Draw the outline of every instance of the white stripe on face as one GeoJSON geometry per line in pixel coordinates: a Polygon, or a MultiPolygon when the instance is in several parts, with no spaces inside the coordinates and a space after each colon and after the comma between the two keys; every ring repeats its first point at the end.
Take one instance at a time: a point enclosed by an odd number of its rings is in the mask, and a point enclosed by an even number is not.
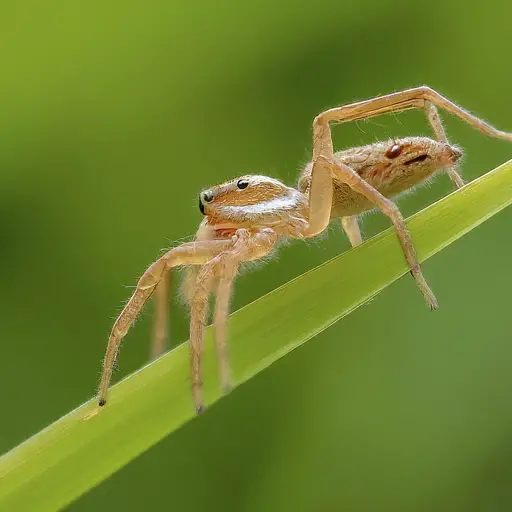
{"type": "Polygon", "coordinates": [[[284,210],[288,210],[297,205],[297,198],[289,196],[285,196],[281,197],[277,197],[268,201],[263,201],[262,203],[246,205],[247,206],[221,206],[217,207],[217,210],[220,214],[230,216],[230,215],[243,214],[252,215],[260,213],[273,213],[284,210]]]}
{"type": "Polygon", "coordinates": [[[243,215],[249,215],[262,214],[266,213],[271,214],[280,211],[292,209],[297,206],[300,200],[300,196],[296,193],[288,193],[288,194],[259,203],[251,205],[227,206],[220,206],[215,209],[221,214],[228,216],[240,214],[243,215]]]}

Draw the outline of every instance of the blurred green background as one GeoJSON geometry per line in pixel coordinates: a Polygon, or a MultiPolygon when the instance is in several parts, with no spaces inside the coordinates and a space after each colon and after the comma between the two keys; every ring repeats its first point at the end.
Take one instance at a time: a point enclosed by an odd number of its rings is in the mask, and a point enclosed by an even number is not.
{"type": "MultiPolygon", "coordinates": [[[[0,384],[3,394],[0,451],[6,451],[93,395],[110,326],[143,269],[165,248],[192,234],[201,218],[196,195],[203,188],[247,172],[268,174],[293,184],[301,166],[310,158],[312,118],[325,108],[425,83],[501,128],[512,131],[510,5],[500,1],[458,3],[453,0],[422,2],[337,1],[183,2],[29,2],[3,3],[0,21],[0,209],[1,263],[0,384]]],[[[68,510],[297,511],[499,511],[512,509],[512,350],[509,306],[512,209],[506,210],[428,262],[423,268],[442,306],[435,314],[429,313],[411,279],[406,278],[221,401],[199,421],[191,422],[70,506],[68,510]]],[[[282,249],[279,258],[237,280],[235,309],[350,247],[338,226],[333,226],[328,237],[308,243],[296,242],[282,249]]],[[[471,180],[512,156],[512,146],[485,137],[455,119],[447,119],[448,136],[466,150],[463,175],[471,180]]],[[[430,133],[422,113],[410,112],[337,128],[334,137],[338,148],[368,143],[379,138],[430,133]]],[[[123,344],[116,380],[147,362],[151,314],[150,307],[123,344]]],[[[453,190],[444,176],[399,203],[406,216],[453,190]]],[[[187,339],[187,314],[181,305],[171,307],[174,343],[187,339]]],[[[379,214],[366,217],[363,229],[367,237],[385,228],[389,222],[379,214]]]]}

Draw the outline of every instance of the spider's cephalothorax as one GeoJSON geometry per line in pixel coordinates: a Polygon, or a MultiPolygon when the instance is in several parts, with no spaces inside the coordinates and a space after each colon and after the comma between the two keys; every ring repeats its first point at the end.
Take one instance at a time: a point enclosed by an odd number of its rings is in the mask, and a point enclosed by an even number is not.
{"type": "Polygon", "coordinates": [[[204,216],[194,240],[172,249],[150,266],[140,279],[136,289],[112,328],[105,356],[98,400],[100,406],[105,405],[112,371],[121,341],[149,298],[155,293],[157,305],[155,345],[161,353],[166,337],[166,276],[172,267],[185,266],[188,270],[185,296],[190,307],[190,352],[192,391],[196,411],[202,411],[201,356],[210,294],[215,293],[216,299],[213,319],[221,382],[225,390],[230,389],[231,378],[227,354],[226,329],[232,285],[241,263],[262,258],[271,252],[280,238],[310,238],[324,231],[332,218],[339,218],[353,246],[362,243],[357,216],[366,210],[378,208],[388,216],[393,224],[411,273],[430,308],[435,310],[437,302],[422,274],[410,235],[398,208],[390,198],[408,190],[443,168],[458,188],[464,185],[457,166],[462,151],[448,143],[437,107],[447,110],[488,135],[512,141],[512,134],[499,131],[429,88],[424,86],[327,110],[316,117],[313,123],[313,161],[302,171],[297,191],[270,177],[247,175],[203,191],[199,197],[199,207],[204,216]],[[355,121],[391,112],[398,112],[413,108],[423,109],[436,138],[413,137],[377,143],[334,153],[329,122],[355,121]]]}
{"type": "Polygon", "coordinates": [[[247,175],[200,192],[199,197],[199,207],[202,214],[206,216],[207,225],[212,227],[219,235],[234,234],[238,228],[255,229],[265,227],[271,228],[281,236],[299,236],[300,230],[304,227],[307,216],[308,206],[307,198],[301,192],[270,177],[255,175],[247,175]]]}

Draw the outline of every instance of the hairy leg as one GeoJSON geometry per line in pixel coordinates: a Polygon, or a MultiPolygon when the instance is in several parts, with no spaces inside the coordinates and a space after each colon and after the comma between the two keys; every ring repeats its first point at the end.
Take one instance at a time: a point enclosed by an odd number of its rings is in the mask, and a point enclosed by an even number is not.
{"type": "Polygon", "coordinates": [[[182,265],[200,265],[205,263],[217,254],[234,246],[233,240],[215,240],[213,241],[202,241],[186,243],[171,250],[151,265],[145,272],[139,280],[136,289],[115,322],[110,335],[103,364],[103,369],[99,388],[98,399],[99,405],[102,406],[106,403],[111,376],[121,341],[158,285],[169,269],[182,265]]]}
{"type": "Polygon", "coordinates": [[[231,274],[235,273],[238,266],[238,261],[236,257],[233,253],[221,253],[202,267],[198,275],[194,291],[193,296],[190,302],[191,313],[190,328],[190,357],[192,389],[194,404],[198,413],[203,412],[202,379],[201,364],[205,331],[208,313],[209,297],[216,280],[222,281],[223,273],[227,271],[231,274]]]}
{"type": "MultiPolygon", "coordinates": [[[[432,310],[437,307],[437,302],[426,282],[419,267],[410,235],[405,225],[403,218],[395,204],[385,197],[363,180],[346,165],[333,161],[333,146],[330,125],[330,121],[343,122],[360,120],[391,112],[398,112],[414,108],[424,109],[437,137],[441,140],[446,140],[446,136],[438,115],[431,107],[436,106],[443,108],[488,135],[512,141],[512,134],[498,130],[426,86],[415,88],[327,110],[316,117],[313,123],[313,165],[309,199],[309,223],[304,232],[304,237],[311,237],[323,231],[329,223],[332,206],[332,196],[333,188],[331,172],[358,192],[364,195],[386,214],[392,221],[397,233],[412,274],[432,310]]],[[[455,170],[450,175],[455,182],[462,186],[463,181],[455,170]]]]}
{"type": "Polygon", "coordinates": [[[214,317],[215,339],[217,356],[219,368],[219,375],[221,386],[224,392],[227,393],[232,389],[231,371],[229,362],[227,340],[227,323],[229,312],[229,304],[232,291],[232,287],[236,272],[236,268],[224,268],[223,275],[218,281],[214,317]]]}
{"type": "MultiPolygon", "coordinates": [[[[204,337],[208,311],[209,296],[216,281],[219,280],[219,291],[216,308],[216,321],[217,346],[225,344],[226,323],[228,311],[227,306],[231,289],[231,283],[241,262],[258,259],[269,253],[277,239],[277,235],[273,230],[266,228],[253,234],[244,229],[236,232],[234,247],[219,254],[202,266],[197,278],[195,287],[190,302],[191,313],[190,328],[190,356],[193,400],[198,413],[203,412],[203,402],[201,364],[204,337]]],[[[220,362],[229,368],[226,357],[225,362],[220,362]]]]}
{"type": "Polygon", "coordinates": [[[363,195],[379,208],[383,213],[389,217],[392,222],[398,237],[412,276],[413,276],[430,309],[436,309],[438,305],[436,298],[427,283],[423,275],[417,258],[416,253],[411,236],[405,224],[403,217],[395,203],[384,196],[364,180],[355,172],[349,167],[339,162],[332,160],[328,160],[321,155],[317,160],[318,164],[326,167],[341,181],[348,184],[355,191],[363,195]]]}
{"type": "MultiPolygon", "coordinates": [[[[437,140],[440,142],[449,143],[437,108],[431,101],[425,101],[424,109],[428,120],[433,130],[437,140]]],[[[446,169],[448,175],[457,188],[464,186],[464,181],[461,175],[459,167],[456,163],[446,169]]]]}
{"type": "MultiPolygon", "coordinates": [[[[332,142],[323,143],[326,152],[331,148],[330,158],[318,154],[313,161],[311,184],[309,196],[309,221],[304,233],[305,237],[315,236],[326,228],[329,222],[332,205],[333,175],[357,192],[362,194],[391,219],[397,234],[412,275],[431,309],[436,309],[438,305],[435,297],[429,287],[421,271],[409,231],[399,210],[395,203],[385,197],[349,167],[340,162],[334,161],[332,151],[332,142]]],[[[323,135],[330,138],[330,129],[323,135]]]]}
{"type": "Polygon", "coordinates": [[[330,121],[342,122],[357,121],[392,112],[398,112],[414,108],[428,109],[428,103],[444,109],[458,117],[487,135],[512,141],[512,133],[504,132],[493,127],[481,119],[475,116],[446,98],[427,86],[423,86],[406,90],[330,109],[318,115],[313,121],[313,160],[321,154],[330,160],[333,153],[329,124],[330,121]]]}

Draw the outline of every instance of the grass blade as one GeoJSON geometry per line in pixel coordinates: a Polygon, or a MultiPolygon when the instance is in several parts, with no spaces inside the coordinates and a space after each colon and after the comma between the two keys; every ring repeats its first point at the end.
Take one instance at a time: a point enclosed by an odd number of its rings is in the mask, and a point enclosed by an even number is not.
{"type": "MultiPolygon", "coordinates": [[[[0,460],[0,510],[55,510],[69,503],[195,416],[189,389],[188,346],[184,344],[124,380],[113,388],[108,406],[97,415],[94,400],[89,401],[6,454],[0,460]]],[[[230,351],[236,384],[241,383],[314,336],[366,301],[408,271],[402,253],[393,231],[389,229],[360,246],[308,272],[234,313],[230,320],[230,351]]],[[[507,206],[512,202],[512,160],[410,218],[408,222],[421,260],[425,260],[507,206]]],[[[206,404],[211,404],[220,398],[211,333],[207,332],[205,379],[206,404]]],[[[411,280],[411,293],[417,293],[411,280]]]]}

